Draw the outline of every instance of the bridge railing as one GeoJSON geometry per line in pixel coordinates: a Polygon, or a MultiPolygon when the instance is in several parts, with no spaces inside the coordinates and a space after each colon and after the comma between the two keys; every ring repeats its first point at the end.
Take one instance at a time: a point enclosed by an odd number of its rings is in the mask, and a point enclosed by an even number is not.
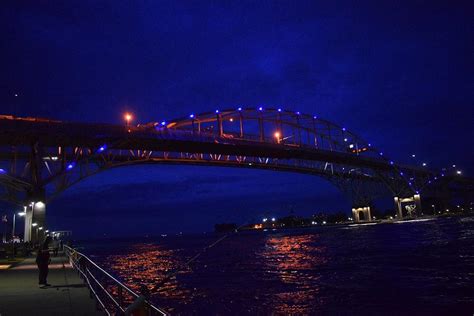
{"type": "Polygon", "coordinates": [[[168,315],[166,312],[150,303],[145,297],[138,294],[122,283],[100,267],[85,255],[72,248],[65,245],[64,249],[73,268],[76,269],[87,285],[91,293],[91,297],[95,298],[98,305],[107,315],[131,315],[137,313],[140,315],[168,315]]]}

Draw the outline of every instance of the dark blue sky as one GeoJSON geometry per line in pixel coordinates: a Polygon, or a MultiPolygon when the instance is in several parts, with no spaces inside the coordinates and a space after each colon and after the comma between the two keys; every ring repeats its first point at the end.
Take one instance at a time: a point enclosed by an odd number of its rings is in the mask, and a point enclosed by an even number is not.
{"type": "MultiPolygon", "coordinates": [[[[131,110],[140,122],[157,121],[215,109],[242,106],[277,106],[315,114],[345,126],[363,136],[396,160],[409,161],[412,153],[432,166],[441,167],[455,163],[467,173],[473,175],[474,27],[472,2],[424,1],[352,1],[227,1],[4,1],[0,10],[1,53],[0,90],[0,113],[5,114],[48,117],[64,120],[120,123],[124,111],[131,110]]],[[[48,206],[50,226],[54,228],[72,228],[78,235],[97,234],[100,230],[115,235],[125,226],[130,233],[145,232],[209,230],[216,221],[244,221],[268,212],[283,216],[292,208],[296,213],[307,214],[319,209],[349,209],[349,205],[336,190],[319,179],[307,176],[259,171],[170,166],[154,166],[114,170],[90,179],[67,192],[48,206]],[[113,225],[104,225],[110,216],[117,218],[113,225]]]]}

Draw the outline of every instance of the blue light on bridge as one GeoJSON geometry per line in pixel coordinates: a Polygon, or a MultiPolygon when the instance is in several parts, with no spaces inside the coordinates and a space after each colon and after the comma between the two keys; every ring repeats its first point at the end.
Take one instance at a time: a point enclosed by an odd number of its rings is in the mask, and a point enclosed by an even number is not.
{"type": "Polygon", "coordinates": [[[402,172],[400,172],[400,175],[403,176],[405,174],[402,172]]]}
{"type": "Polygon", "coordinates": [[[259,107],[258,109],[259,111],[263,111],[263,107],[259,107]]]}
{"type": "Polygon", "coordinates": [[[242,111],[242,107],[240,107],[236,110],[241,111],[242,111]]]}
{"type": "Polygon", "coordinates": [[[368,143],[368,147],[371,147],[372,146],[371,143],[368,143]]]}
{"type": "Polygon", "coordinates": [[[344,127],[342,127],[342,131],[346,131],[346,128],[344,127]]]}
{"type": "Polygon", "coordinates": [[[317,119],[317,116],[315,115],[314,114],[313,119],[317,119]]]}
{"type": "Polygon", "coordinates": [[[383,156],[383,152],[380,152],[379,155],[382,156],[383,156]]]}
{"type": "Polygon", "coordinates": [[[0,168],[0,174],[4,174],[7,172],[5,170],[0,168]]]}
{"type": "Polygon", "coordinates": [[[73,169],[75,165],[75,163],[71,163],[67,165],[66,169],[69,170],[73,169]]]}
{"type": "Polygon", "coordinates": [[[279,107],[277,111],[279,112],[282,112],[282,109],[280,108],[279,107]]]}
{"type": "Polygon", "coordinates": [[[190,118],[194,118],[195,117],[194,114],[190,114],[189,116],[190,118]]]}
{"type": "Polygon", "coordinates": [[[98,152],[103,152],[107,147],[108,146],[104,145],[100,147],[99,146],[98,152]]]}
{"type": "Polygon", "coordinates": [[[166,124],[165,120],[164,122],[163,120],[161,123],[162,126],[165,126],[166,124]]]}
{"type": "Polygon", "coordinates": [[[219,110],[215,110],[215,113],[218,114],[219,112],[219,110]]]}
{"type": "Polygon", "coordinates": [[[390,164],[393,165],[395,163],[392,161],[390,161],[390,164]]]}
{"type": "Polygon", "coordinates": [[[300,115],[300,112],[298,111],[297,110],[296,115],[300,115]]]}

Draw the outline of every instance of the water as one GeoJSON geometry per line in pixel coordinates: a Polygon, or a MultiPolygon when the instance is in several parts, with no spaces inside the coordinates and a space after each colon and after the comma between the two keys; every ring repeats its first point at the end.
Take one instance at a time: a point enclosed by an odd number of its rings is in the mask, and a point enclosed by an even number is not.
{"type": "Polygon", "coordinates": [[[254,314],[331,314],[398,315],[402,314],[433,315],[472,315],[474,311],[474,217],[453,217],[420,222],[408,222],[400,224],[381,224],[369,226],[321,227],[306,229],[259,232],[245,232],[232,235],[204,253],[191,265],[157,289],[156,286],[168,272],[181,265],[203,248],[222,236],[213,234],[170,236],[138,241],[108,241],[104,243],[84,243],[86,253],[137,291],[142,283],[148,287],[153,301],[173,314],[233,315],[254,314]]]}

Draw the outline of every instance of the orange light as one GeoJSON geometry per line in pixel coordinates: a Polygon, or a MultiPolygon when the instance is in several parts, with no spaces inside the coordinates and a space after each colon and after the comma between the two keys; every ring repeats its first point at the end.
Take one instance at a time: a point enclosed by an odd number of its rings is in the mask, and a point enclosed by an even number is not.
{"type": "Polygon", "coordinates": [[[131,114],[130,113],[126,113],[124,116],[125,120],[128,122],[133,118],[131,114]]]}
{"type": "Polygon", "coordinates": [[[275,132],[274,135],[275,138],[280,138],[281,134],[279,132],[275,132]]]}

